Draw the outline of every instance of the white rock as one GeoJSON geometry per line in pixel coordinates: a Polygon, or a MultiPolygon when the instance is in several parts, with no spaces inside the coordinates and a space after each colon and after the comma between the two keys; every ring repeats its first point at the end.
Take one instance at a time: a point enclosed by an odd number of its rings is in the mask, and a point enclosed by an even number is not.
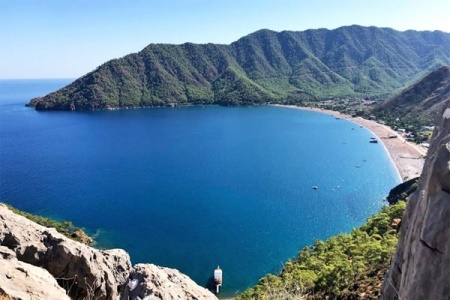
{"type": "Polygon", "coordinates": [[[12,299],[26,299],[61,300],[70,299],[66,294],[65,290],[60,287],[52,275],[47,271],[41,268],[30,265],[17,260],[15,253],[11,250],[3,246],[0,246],[0,256],[1,260],[0,275],[0,294],[2,293],[8,296],[12,299]]]}
{"type": "Polygon", "coordinates": [[[187,276],[174,269],[160,267],[152,264],[137,264],[134,268],[130,275],[129,283],[133,288],[124,289],[121,299],[123,300],[132,299],[150,299],[167,300],[171,299],[188,300],[218,299],[208,290],[199,286],[187,276]]]}

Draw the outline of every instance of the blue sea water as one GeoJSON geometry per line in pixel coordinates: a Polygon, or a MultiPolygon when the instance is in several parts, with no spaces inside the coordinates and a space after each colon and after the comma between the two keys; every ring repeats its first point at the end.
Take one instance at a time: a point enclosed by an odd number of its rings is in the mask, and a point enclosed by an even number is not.
{"type": "Polygon", "coordinates": [[[24,106],[31,98],[44,95],[67,84],[71,80],[0,80],[0,200],[23,210],[56,218],[70,220],[96,236],[98,247],[119,247],[129,251],[133,263],[148,262],[179,269],[204,287],[218,264],[224,271],[222,296],[231,296],[253,285],[266,273],[279,271],[284,261],[295,256],[301,247],[341,232],[348,232],[381,208],[383,198],[400,179],[381,144],[369,144],[370,132],[346,120],[337,120],[325,114],[271,106],[229,108],[216,106],[85,112],[39,112],[24,106]]]}

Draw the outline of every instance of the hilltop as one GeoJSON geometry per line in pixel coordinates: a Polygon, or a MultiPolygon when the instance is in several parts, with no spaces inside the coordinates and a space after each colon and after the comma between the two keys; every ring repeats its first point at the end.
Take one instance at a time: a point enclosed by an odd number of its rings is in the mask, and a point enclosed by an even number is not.
{"type": "Polygon", "coordinates": [[[248,35],[229,45],[185,43],[181,45],[161,44],[151,44],[139,52],[109,61],[65,87],[43,97],[33,99],[29,104],[39,110],[88,110],[198,104],[243,105],[267,103],[298,103],[330,97],[370,97],[374,99],[381,99],[443,65],[450,65],[450,34],[439,31],[408,31],[402,32],[387,28],[365,27],[353,25],[332,30],[318,29],[297,32],[291,31],[276,32],[269,30],[261,30],[248,35]]]}

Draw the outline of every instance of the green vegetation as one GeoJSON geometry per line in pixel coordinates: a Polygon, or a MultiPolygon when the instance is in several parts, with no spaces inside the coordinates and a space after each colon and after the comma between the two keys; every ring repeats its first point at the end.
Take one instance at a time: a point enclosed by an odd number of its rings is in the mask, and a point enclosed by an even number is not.
{"type": "Polygon", "coordinates": [[[417,115],[419,116],[409,115],[405,116],[400,119],[395,114],[387,112],[380,112],[375,114],[379,120],[384,120],[385,124],[394,129],[405,129],[407,134],[406,139],[418,144],[423,142],[427,142],[431,140],[432,132],[433,131],[424,129],[425,126],[430,126],[435,123],[430,116],[417,115]]]}
{"type": "Polygon", "coordinates": [[[384,101],[375,101],[381,99],[377,97],[351,98],[341,99],[337,98],[320,101],[303,101],[300,105],[305,106],[332,110],[353,116],[359,116],[376,120],[385,124],[394,129],[404,129],[406,139],[418,143],[430,141],[432,134],[432,128],[436,118],[446,102],[450,99],[450,67],[444,66],[432,72],[414,84],[405,89],[396,95],[384,101]]]}
{"type": "Polygon", "coordinates": [[[412,85],[397,95],[377,105],[371,112],[379,119],[384,121],[393,128],[400,128],[405,129],[412,141],[419,143],[430,139],[432,132],[428,127],[434,125],[435,121],[445,102],[450,99],[450,67],[441,67],[426,76],[418,82],[412,85]]]}
{"type": "Polygon", "coordinates": [[[326,241],[317,240],[313,246],[306,247],[300,251],[297,258],[288,261],[279,275],[267,275],[260,280],[257,285],[249,289],[239,296],[236,300],[259,299],[324,299],[328,297],[332,299],[377,299],[382,281],[388,268],[397,243],[397,231],[391,225],[393,219],[401,218],[406,205],[406,201],[399,201],[393,205],[383,207],[381,211],[369,218],[365,224],[348,234],[340,234],[330,238],[326,241]]]}
{"type": "Polygon", "coordinates": [[[69,221],[57,221],[50,218],[45,217],[37,215],[30,214],[30,213],[19,210],[11,206],[12,205],[5,204],[8,208],[16,214],[24,217],[40,225],[51,228],[55,228],[59,232],[67,237],[77,241],[89,244],[92,243],[92,239],[86,236],[82,228],[76,227],[69,221]],[[86,241],[90,240],[90,242],[86,241]]]}
{"type": "Polygon", "coordinates": [[[180,105],[193,104],[247,105],[267,103],[282,103],[297,104],[303,101],[319,100],[334,97],[345,98],[370,96],[372,100],[390,94],[442,65],[450,65],[450,34],[442,32],[421,32],[413,31],[401,32],[386,28],[348,26],[332,30],[321,29],[298,32],[261,30],[244,37],[229,45],[199,44],[186,43],[181,45],[151,44],[141,51],[106,63],[67,86],[42,98],[34,98],[29,104],[39,110],[88,110],[118,108],[162,106],[175,103],[180,105]]]}

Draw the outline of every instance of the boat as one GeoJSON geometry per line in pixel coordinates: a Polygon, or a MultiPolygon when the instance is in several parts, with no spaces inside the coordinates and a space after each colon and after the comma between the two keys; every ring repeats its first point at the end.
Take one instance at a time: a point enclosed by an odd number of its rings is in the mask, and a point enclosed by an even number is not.
{"type": "Polygon", "coordinates": [[[318,188],[318,186],[312,186],[312,189],[317,190],[318,188]]]}
{"type": "Polygon", "coordinates": [[[369,142],[372,143],[378,143],[378,140],[376,138],[372,137],[369,142]]]}
{"type": "Polygon", "coordinates": [[[219,291],[219,290],[222,284],[222,269],[221,271],[220,266],[218,266],[214,271],[214,280],[216,287],[216,292],[218,295],[219,291]]]}

